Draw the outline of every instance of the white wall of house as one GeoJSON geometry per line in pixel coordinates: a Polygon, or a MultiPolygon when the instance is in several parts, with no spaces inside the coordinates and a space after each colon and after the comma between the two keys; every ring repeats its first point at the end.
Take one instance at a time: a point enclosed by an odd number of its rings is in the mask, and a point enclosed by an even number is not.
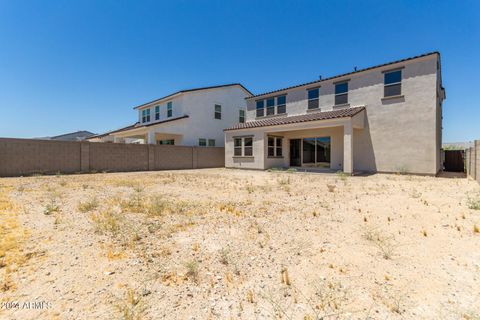
{"type": "MultiPolygon", "coordinates": [[[[441,140],[441,116],[439,75],[440,71],[437,67],[439,58],[437,54],[433,54],[415,59],[388,65],[337,78],[298,87],[247,100],[247,121],[255,121],[256,117],[256,100],[286,94],[286,116],[298,115],[307,113],[307,88],[320,86],[319,106],[322,112],[334,109],[334,97],[335,83],[349,79],[348,103],[352,106],[366,106],[365,128],[361,130],[354,130],[354,170],[365,171],[391,172],[404,171],[413,173],[436,174],[441,168],[440,150],[441,140]],[[384,99],[384,75],[383,71],[390,70],[402,67],[402,97],[391,99],[384,99]]],[[[258,163],[250,166],[261,168],[265,157],[259,155],[258,163]]],[[[227,139],[231,135],[236,133],[228,132],[227,139]]],[[[226,158],[226,165],[230,164],[230,160],[226,158]]],[[[263,132],[268,128],[259,129],[263,132]]],[[[229,153],[227,149],[227,158],[229,153]]]]}
{"type": "Polygon", "coordinates": [[[153,143],[157,140],[166,139],[174,139],[176,145],[198,146],[200,138],[208,140],[215,140],[215,146],[224,147],[224,129],[239,123],[240,110],[246,110],[246,103],[245,98],[250,95],[239,85],[221,87],[192,91],[178,94],[163,100],[150,103],[137,109],[139,125],[148,125],[137,129],[112,134],[119,137],[127,137],[133,134],[143,134],[147,143],[153,143]],[[150,109],[150,121],[146,122],[142,122],[142,111],[146,109],[150,109]],[[221,119],[215,119],[215,104],[221,105],[221,119]],[[167,106],[170,101],[172,104],[172,117],[167,117],[167,106]],[[155,120],[155,107],[160,106],[160,116],[159,120],[155,120]],[[187,115],[189,117],[162,123],[155,124],[155,123],[177,118],[187,115]]]}

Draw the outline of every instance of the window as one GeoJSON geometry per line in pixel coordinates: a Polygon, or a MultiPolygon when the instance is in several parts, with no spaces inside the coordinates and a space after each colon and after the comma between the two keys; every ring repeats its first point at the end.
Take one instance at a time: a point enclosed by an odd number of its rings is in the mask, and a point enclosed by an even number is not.
{"type": "Polygon", "coordinates": [[[282,137],[277,137],[269,136],[268,139],[268,157],[282,157],[282,141],[283,141],[282,137]]]}
{"type": "Polygon", "coordinates": [[[256,101],[256,115],[257,117],[261,117],[265,116],[265,104],[266,106],[266,115],[285,114],[286,112],[286,97],[284,94],[283,96],[273,97],[269,98],[265,100],[260,100],[256,101]]]}
{"type": "Polygon", "coordinates": [[[239,110],[239,123],[245,123],[245,110],[239,110]]]}
{"type": "Polygon", "coordinates": [[[149,122],[150,122],[150,109],[146,109],[142,110],[142,123],[149,122]]]}
{"type": "Polygon", "coordinates": [[[252,156],[253,154],[253,138],[251,137],[237,137],[235,138],[234,139],[234,156],[252,156]]]}
{"type": "Polygon", "coordinates": [[[242,138],[234,138],[234,156],[242,156],[242,138]]]}
{"type": "Polygon", "coordinates": [[[214,119],[221,119],[221,105],[215,104],[214,109],[214,119]]]}
{"type": "Polygon", "coordinates": [[[250,138],[244,138],[244,156],[252,156],[253,154],[253,138],[249,137],[250,138]]]}
{"type": "Polygon", "coordinates": [[[208,146],[211,147],[215,147],[215,139],[208,139],[208,146]]]}
{"type": "Polygon", "coordinates": [[[277,97],[277,114],[282,114],[286,113],[286,96],[281,96],[277,97]]]}
{"type": "Polygon", "coordinates": [[[207,146],[207,140],[203,138],[199,138],[199,146],[207,146]]]}
{"type": "Polygon", "coordinates": [[[167,117],[172,117],[173,113],[173,109],[172,102],[168,102],[167,105],[167,117]]]}
{"type": "Polygon", "coordinates": [[[275,113],[275,100],[274,98],[270,98],[266,100],[267,114],[268,115],[274,115],[275,113]]]}
{"type": "Polygon", "coordinates": [[[174,145],[175,143],[174,144],[174,139],[166,139],[164,140],[160,140],[156,142],[160,145],[174,145]]]}
{"type": "Polygon", "coordinates": [[[322,167],[329,168],[331,160],[331,141],[330,137],[313,137],[311,138],[304,138],[302,142],[303,146],[303,166],[322,167]]]}
{"type": "Polygon", "coordinates": [[[339,83],[335,85],[335,105],[340,105],[347,104],[348,102],[348,82],[342,82],[344,83],[339,83]]]}
{"type": "Polygon", "coordinates": [[[155,109],[155,120],[159,120],[160,118],[160,106],[156,106],[155,109]]]}
{"type": "Polygon", "coordinates": [[[314,88],[316,89],[312,89],[308,90],[308,109],[315,109],[319,108],[319,88],[314,88]]]}
{"type": "Polygon", "coordinates": [[[258,100],[260,101],[256,101],[256,116],[259,117],[263,117],[264,115],[264,101],[262,100],[258,100]]]}
{"type": "Polygon", "coordinates": [[[384,75],[384,97],[398,96],[401,95],[401,89],[402,71],[400,70],[395,70],[397,71],[386,72],[384,75]]]}

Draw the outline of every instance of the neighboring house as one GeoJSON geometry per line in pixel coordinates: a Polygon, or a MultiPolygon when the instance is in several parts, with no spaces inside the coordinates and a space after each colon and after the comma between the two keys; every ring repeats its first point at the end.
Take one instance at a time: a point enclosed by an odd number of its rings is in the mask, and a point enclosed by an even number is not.
{"type": "Polygon", "coordinates": [[[224,136],[223,129],[245,121],[246,104],[245,99],[253,94],[240,84],[228,84],[217,86],[207,87],[180,91],[141,105],[134,108],[138,113],[138,121],[133,125],[89,138],[89,141],[98,142],[143,143],[156,144],[196,146],[224,146],[224,136]]]}
{"type": "Polygon", "coordinates": [[[435,52],[376,66],[247,98],[247,121],[226,129],[225,161],[226,167],[239,168],[266,169],[274,167],[315,167],[350,173],[358,171],[375,172],[405,172],[435,175],[441,170],[442,103],[445,98],[445,91],[442,85],[440,53],[435,52]]]}
{"type": "Polygon", "coordinates": [[[74,132],[60,135],[51,137],[38,138],[38,139],[47,140],[72,141],[82,141],[87,139],[87,138],[95,136],[95,134],[91,132],[87,131],[76,131],[78,132],[74,132]]]}

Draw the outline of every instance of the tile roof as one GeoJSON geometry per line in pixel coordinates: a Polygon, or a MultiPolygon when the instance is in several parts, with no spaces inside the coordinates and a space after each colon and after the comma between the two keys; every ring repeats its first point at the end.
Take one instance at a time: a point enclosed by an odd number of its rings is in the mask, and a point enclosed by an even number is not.
{"type": "Polygon", "coordinates": [[[314,121],[331,119],[348,117],[352,117],[365,109],[365,107],[356,107],[333,110],[334,111],[315,112],[302,115],[294,116],[280,117],[270,118],[247,122],[238,124],[232,127],[223,130],[226,131],[244,129],[261,127],[282,125],[314,121]]]}
{"type": "Polygon", "coordinates": [[[226,87],[233,86],[240,86],[240,87],[251,95],[254,95],[248,89],[241,84],[239,83],[231,83],[233,84],[228,84],[212,86],[187,89],[181,90],[165,96],[148,102],[135,107],[133,109],[137,109],[155,102],[163,100],[174,96],[178,94],[196,91],[211,89],[226,87]]]}
{"type": "Polygon", "coordinates": [[[256,98],[267,95],[295,88],[314,84],[319,83],[346,76],[366,71],[373,69],[382,67],[411,60],[420,58],[435,54],[440,55],[438,51],[427,53],[420,55],[395,61],[361,69],[355,71],[334,76],[330,77],[301,84],[292,86],[263,93],[250,96],[244,99],[249,99],[256,98]]]}

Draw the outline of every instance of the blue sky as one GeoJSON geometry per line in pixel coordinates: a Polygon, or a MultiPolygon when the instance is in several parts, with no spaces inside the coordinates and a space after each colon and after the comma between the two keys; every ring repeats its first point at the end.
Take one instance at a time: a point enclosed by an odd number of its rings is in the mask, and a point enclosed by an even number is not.
{"type": "Polygon", "coordinates": [[[0,137],[33,137],[53,135],[79,130],[88,130],[99,133],[127,125],[137,120],[132,107],[181,89],[236,82],[240,82],[255,93],[276,89],[350,71],[356,66],[361,68],[437,50],[441,52],[444,84],[448,95],[444,105],[443,141],[462,141],[480,138],[480,104],[476,95],[479,87],[477,77],[480,67],[480,1],[192,1],[66,1],[46,1],[0,0],[0,137]]]}

